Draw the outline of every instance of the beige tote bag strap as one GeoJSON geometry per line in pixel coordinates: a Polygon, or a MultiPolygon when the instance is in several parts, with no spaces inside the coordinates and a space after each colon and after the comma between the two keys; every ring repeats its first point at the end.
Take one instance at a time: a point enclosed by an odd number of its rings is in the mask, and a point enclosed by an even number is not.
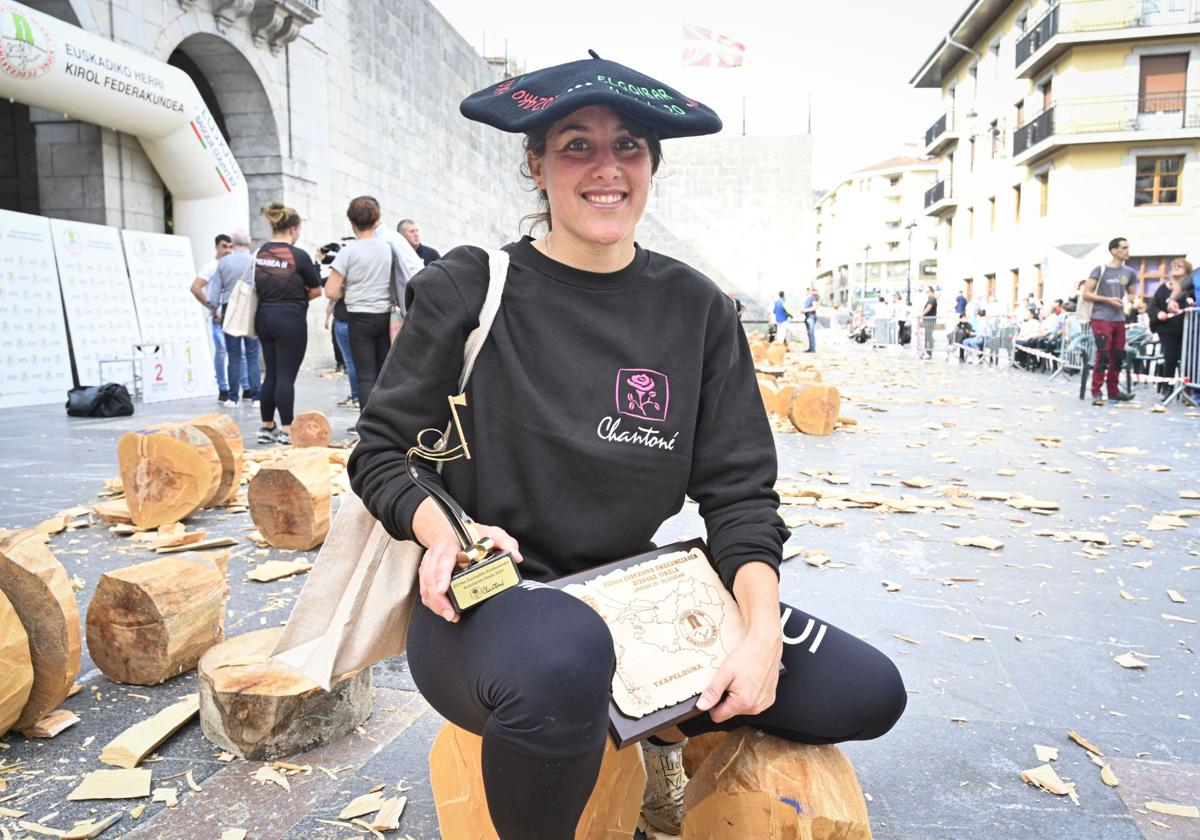
{"type": "Polygon", "coordinates": [[[477,357],[489,333],[499,308],[508,270],[509,256],[505,251],[488,249],[487,253],[489,262],[489,281],[485,300],[479,316],[479,326],[469,334],[465,346],[463,367],[459,382],[459,393],[462,393],[473,369],[477,357]]]}

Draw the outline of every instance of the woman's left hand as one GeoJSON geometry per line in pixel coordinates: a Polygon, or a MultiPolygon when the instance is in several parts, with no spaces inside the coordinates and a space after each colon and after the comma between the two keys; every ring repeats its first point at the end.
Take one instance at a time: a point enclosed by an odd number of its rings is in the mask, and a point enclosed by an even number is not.
{"type": "Polygon", "coordinates": [[[696,707],[702,711],[709,710],[712,722],[719,723],[738,715],[754,715],[764,711],[774,704],[782,654],[782,632],[776,623],[773,632],[748,634],[741,644],[729,654],[712,681],[702,693],[696,707]]]}

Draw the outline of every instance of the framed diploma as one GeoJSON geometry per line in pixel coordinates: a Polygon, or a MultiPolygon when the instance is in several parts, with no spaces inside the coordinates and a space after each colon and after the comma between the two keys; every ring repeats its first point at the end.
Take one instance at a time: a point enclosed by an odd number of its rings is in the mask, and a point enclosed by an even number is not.
{"type": "Polygon", "coordinates": [[[745,631],[738,605],[721,581],[702,539],[672,544],[549,583],[582,600],[599,613],[612,631],[617,659],[610,706],[610,735],[618,749],[643,739],[657,731],[702,713],[694,707],[699,695],[710,682],[728,654],[744,639],[745,631]]]}

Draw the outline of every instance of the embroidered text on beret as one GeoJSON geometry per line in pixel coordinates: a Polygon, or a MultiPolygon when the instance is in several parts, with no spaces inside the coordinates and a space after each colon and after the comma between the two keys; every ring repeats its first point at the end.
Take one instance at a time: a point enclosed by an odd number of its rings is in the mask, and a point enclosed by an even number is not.
{"type": "Polygon", "coordinates": [[[592,51],[592,58],[562,64],[507,79],[468,96],[460,105],[460,112],[468,118],[510,132],[525,133],[556,121],[581,108],[591,105],[604,105],[655,131],[662,139],[718,133],[722,127],[721,120],[713,110],[655,79],[618,63],[601,59],[592,51]]]}

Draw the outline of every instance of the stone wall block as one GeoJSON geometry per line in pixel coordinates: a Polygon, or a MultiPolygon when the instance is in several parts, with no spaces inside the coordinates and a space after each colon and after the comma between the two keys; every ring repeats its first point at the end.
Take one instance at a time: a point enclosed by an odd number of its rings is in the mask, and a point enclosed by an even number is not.
{"type": "Polygon", "coordinates": [[[100,175],[103,171],[103,162],[102,153],[99,145],[86,144],[60,144],[51,146],[52,172],[55,177],[64,176],[79,176],[100,175]]]}

